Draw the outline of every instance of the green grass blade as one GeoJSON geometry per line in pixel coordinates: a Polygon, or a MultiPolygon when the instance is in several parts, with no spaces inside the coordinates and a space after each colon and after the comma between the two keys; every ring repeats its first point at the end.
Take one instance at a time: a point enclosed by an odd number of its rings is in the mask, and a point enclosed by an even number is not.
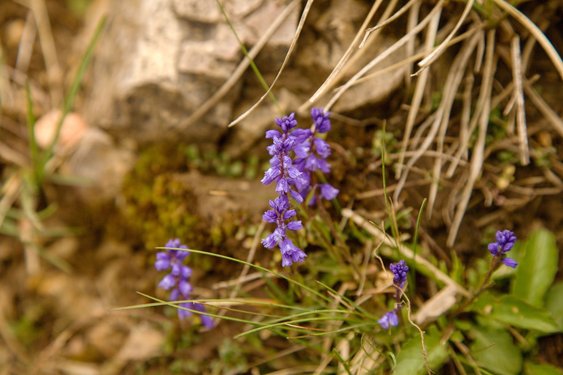
{"type": "Polygon", "coordinates": [[[46,164],[53,154],[54,148],[58,141],[63,123],[66,116],[72,109],[75,99],[87,69],[89,65],[95,48],[105,26],[106,22],[106,17],[103,17],[99,22],[89,43],[83,56],[76,75],[72,83],[69,91],[64,100],[62,113],[55,129],[55,134],[48,147],[43,162],[46,164]]]}
{"type": "Polygon", "coordinates": [[[235,258],[223,255],[205,251],[193,249],[172,248],[162,247],[158,247],[155,249],[168,250],[174,250],[194,253],[199,254],[207,255],[231,261],[245,265],[264,272],[269,273],[275,276],[283,279],[308,291],[312,294],[318,297],[327,302],[331,301],[328,297],[323,295],[317,291],[309,287],[308,286],[282,274],[254,264],[235,258]]]}
{"type": "Polygon", "coordinates": [[[249,63],[260,84],[267,93],[272,102],[279,108],[279,103],[275,95],[271,92],[268,84],[265,80],[259,69],[250,55],[247,49],[244,44],[240,38],[225,9],[221,1],[217,0],[216,1],[229,27],[232,31],[238,42],[241,50],[245,56],[249,61],[249,63]]]}

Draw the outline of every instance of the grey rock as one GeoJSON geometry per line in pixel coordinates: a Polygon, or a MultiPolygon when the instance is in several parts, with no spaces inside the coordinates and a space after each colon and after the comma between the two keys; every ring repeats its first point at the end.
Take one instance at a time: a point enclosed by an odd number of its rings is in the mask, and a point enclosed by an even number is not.
{"type": "MultiPolygon", "coordinates": [[[[243,57],[237,40],[215,1],[187,0],[132,0],[126,1],[112,0],[109,5],[110,22],[104,36],[99,43],[94,61],[92,89],[86,107],[87,122],[102,128],[114,137],[131,139],[139,143],[164,141],[172,139],[197,142],[204,141],[214,142],[222,136],[231,117],[233,105],[240,95],[241,85],[236,85],[229,94],[197,123],[186,125],[185,119],[211,97],[231,75],[243,57]]],[[[285,6],[283,2],[272,0],[225,0],[225,9],[244,43],[250,47],[269,26],[285,6]]],[[[288,46],[295,31],[298,14],[297,10],[278,31],[269,44],[279,53],[269,57],[281,62],[285,53],[279,46],[288,46]]],[[[269,51],[267,46],[262,53],[267,55],[269,51]]]]}

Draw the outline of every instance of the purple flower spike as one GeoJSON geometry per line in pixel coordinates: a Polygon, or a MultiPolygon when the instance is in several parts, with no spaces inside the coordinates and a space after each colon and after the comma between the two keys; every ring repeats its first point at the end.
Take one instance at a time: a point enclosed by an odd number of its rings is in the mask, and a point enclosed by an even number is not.
{"type": "MultiPolygon", "coordinates": [[[[169,271],[169,273],[163,277],[158,286],[165,290],[170,290],[169,301],[186,300],[190,299],[192,289],[192,285],[189,281],[192,273],[192,269],[182,264],[189,254],[189,251],[175,250],[172,249],[189,249],[186,245],[181,244],[180,239],[171,239],[166,243],[165,247],[170,249],[156,254],[155,268],[159,271],[169,271]]],[[[188,309],[195,309],[199,311],[205,311],[203,305],[201,305],[202,310],[193,303],[185,302],[178,305],[188,309]]],[[[183,320],[192,315],[190,311],[178,308],[178,319],[183,320]]],[[[209,322],[213,319],[202,314],[200,317],[203,325],[210,329],[209,322]]]]}
{"type": "Polygon", "coordinates": [[[393,283],[401,288],[403,288],[407,280],[407,274],[409,270],[409,268],[406,264],[404,260],[402,260],[396,263],[393,263],[390,265],[390,269],[394,276],[393,281],[393,283]]]}
{"type": "Polygon", "coordinates": [[[398,326],[399,323],[397,314],[395,310],[393,310],[384,314],[383,317],[378,320],[378,322],[381,326],[382,328],[386,330],[390,328],[390,327],[394,327],[398,326]]]}
{"type": "Polygon", "coordinates": [[[312,191],[311,205],[315,204],[316,200],[317,188],[320,187],[320,199],[331,200],[335,198],[339,191],[328,184],[312,184],[314,174],[320,172],[326,174],[330,172],[330,165],[326,159],[330,156],[331,152],[330,146],[325,140],[318,137],[318,134],[326,133],[330,130],[331,125],[328,113],[319,108],[313,108],[311,111],[311,117],[314,124],[312,130],[305,130],[299,129],[294,132],[297,144],[294,149],[295,154],[297,158],[293,164],[302,172],[302,177],[298,183],[297,187],[302,197],[305,197],[312,191]]]}
{"type": "Polygon", "coordinates": [[[491,254],[495,257],[501,258],[503,263],[507,266],[514,268],[519,264],[513,259],[506,257],[506,253],[508,253],[513,247],[517,239],[517,238],[513,232],[509,230],[496,231],[496,241],[488,244],[488,249],[491,254]]]}
{"type": "Polygon", "coordinates": [[[296,231],[302,229],[302,223],[298,220],[290,220],[296,216],[296,210],[291,208],[290,197],[299,203],[304,199],[299,192],[299,187],[306,183],[304,175],[294,162],[291,155],[296,153],[296,148],[301,143],[295,135],[299,130],[293,129],[298,125],[293,113],[288,116],[276,119],[276,124],[281,128],[281,132],[277,130],[270,130],[266,132],[266,138],[272,139],[273,144],[267,148],[271,156],[270,167],[266,172],[261,182],[266,185],[276,182],[275,190],[278,194],[277,198],[269,202],[271,209],[262,214],[265,222],[276,224],[275,231],[262,240],[263,246],[267,248],[279,247],[282,254],[282,266],[286,267],[296,262],[302,262],[307,255],[300,249],[287,237],[288,231],[296,231]]]}

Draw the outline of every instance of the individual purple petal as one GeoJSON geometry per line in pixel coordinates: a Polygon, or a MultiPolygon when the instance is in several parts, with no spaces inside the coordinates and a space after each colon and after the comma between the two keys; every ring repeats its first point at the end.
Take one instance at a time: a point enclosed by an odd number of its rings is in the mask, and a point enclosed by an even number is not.
{"type": "Polygon", "coordinates": [[[488,244],[488,249],[490,253],[494,256],[498,255],[499,247],[497,243],[495,242],[493,242],[488,244]]]}
{"type": "Polygon", "coordinates": [[[178,316],[180,320],[183,320],[191,316],[192,316],[192,312],[184,309],[183,308],[192,309],[193,311],[193,304],[191,303],[182,303],[178,305],[181,307],[183,307],[177,309],[178,313],[178,316]]]}
{"type": "Polygon", "coordinates": [[[328,112],[324,112],[322,109],[318,108],[312,108],[311,112],[311,116],[314,122],[315,126],[317,132],[321,133],[325,133],[329,131],[331,127],[331,125],[328,112]]]}
{"type": "Polygon", "coordinates": [[[335,198],[339,194],[339,190],[335,188],[331,185],[327,183],[323,183],[325,184],[320,184],[320,193],[323,199],[327,200],[331,200],[335,198]]]}
{"type": "Polygon", "coordinates": [[[170,258],[168,254],[163,252],[159,252],[156,257],[155,266],[156,270],[161,271],[167,270],[170,266],[170,258]]]}
{"type": "Polygon", "coordinates": [[[275,223],[277,220],[277,216],[278,216],[274,210],[267,210],[263,215],[263,220],[266,222],[271,223],[275,223]]]}
{"type": "Polygon", "coordinates": [[[169,297],[169,301],[174,301],[178,300],[180,296],[180,292],[179,292],[178,288],[173,288],[175,289],[171,290],[169,297]]]}
{"type": "Polygon", "coordinates": [[[272,233],[262,240],[262,245],[267,248],[270,249],[274,247],[277,243],[274,233],[272,233]]]}
{"type": "Polygon", "coordinates": [[[270,139],[281,138],[281,134],[279,131],[275,130],[267,130],[266,133],[265,139],[270,139]]]}
{"type": "Polygon", "coordinates": [[[318,159],[317,162],[318,168],[316,168],[326,174],[328,174],[330,171],[330,164],[324,159],[318,159]]]}
{"type": "Polygon", "coordinates": [[[271,168],[265,172],[264,176],[261,181],[263,183],[261,184],[267,185],[271,183],[277,179],[280,175],[280,173],[279,169],[275,169],[271,168]]]}
{"type": "Polygon", "coordinates": [[[193,303],[193,309],[202,313],[199,316],[202,324],[205,328],[209,329],[213,328],[214,324],[214,322],[212,318],[205,314],[206,310],[204,305],[200,303],[193,303]]]}
{"type": "Polygon", "coordinates": [[[302,203],[303,202],[303,198],[299,192],[292,190],[290,190],[290,194],[294,200],[298,202],[298,203],[302,203]]]}
{"type": "Polygon", "coordinates": [[[191,284],[185,280],[183,280],[179,282],[178,289],[179,291],[181,296],[185,299],[189,298],[192,288],[191,284]]]}
{"type": "Polygon", "coordinates": [[[284,178],[282,178],[278,180],[275,191],[278,193],[285,193],[289,192],[289,184],[288,179],[284,178]]]}
{"type": "Polygon", "coordinates": [[[325,159],[331,154],[331,150],[330,147],[327,142],[322,139],[318,138],[315,138],[314,141],[315,149],[318,155],[325,159]]]}
{"type": "Polygon", "coordinates": [[[177,238],[173,239],[171,239],[166,243],[164,247],[169,248],[179,248],[181,244],[180,240],[177,238]]]}
{"type": "Polygon", "coordinates": [[[307,255],[303,251],[293,244],[293,242],[289,239],[287,239],[280,244],[280,250],[282,254],[282,266],[285,267],[292,265],[294,263],[299,263],[303,262],[307,255]]]}
{"type": "Polygon", "coordinates": [[[290,230],[295,231],[299,230],[303,228],[302,223],[301,221],[292,221],[287,224],[287,228],[290,230]]]}
{"type": "Polygon", "coordinates": [[[165,290],[167,290],[175,286],[176,282],[176,278],[170,274],[168,274],[163,278],[159,284],[159,287],[165,290]]]}
{"type": "Polygon", "coordinates": [[[283,218],[285,220],[287,220],[291,218],[296,216],[296,211],[297,210],[292,209],[288,210],[284,213],[283,218]]]}
{"type": "Polygon", "coordinates": [[[390,327],[394,327],[398,326],[399,320],[398,322],[398,317],[395,311],[394,310],[388,312],[383,315],[383,317],[378,320],[378,322],[382,328],[386,330],[390,328],[390,327]]]}
{"type": "Polygon", "coordinates": [[[502,261],[505,265],[512,268],[516,268],[518,264],[518,262],[511,258],[507,257],[502,260],[502,261]]]}
{"type": "Polygon", "coordinates": [[[180,271],[181,278],[186,279],[190,278],[192,274],[192,269],[186,266],[181,266],[181,273],[180,271]]]}
{"type": "Polygon", "coordinates": [[[172,268],[170,274],[174,276],[180,276],[181,274],[181,267],[182,267],[181,263],[177,262],[175,262],[172,264],[172,268]]]}

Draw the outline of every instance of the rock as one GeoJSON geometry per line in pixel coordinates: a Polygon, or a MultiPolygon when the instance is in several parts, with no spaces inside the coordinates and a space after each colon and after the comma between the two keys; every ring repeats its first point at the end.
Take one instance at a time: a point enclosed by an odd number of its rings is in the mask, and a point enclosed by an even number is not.
{"type": "MultiPolygon", "coordinates": [[[[225,131],[232,114],[232,107],[239,94],[240,85],[236,86],[201,120],[191,125],[186,125],[185,119],[203,104],[231,75],[243,57],[237,40],[216,3],[211,1],[185,0],[134,0],[127,2],[114,0],[109,4],[110,21],[105,35],[100,41],[94,61],[93,86],[87,106],[87,121],[106,130],[113,136],[130,138],[139,143],[172,140],[196,141],[217,141],[225,131]]],[[[282,2],[271,0],[226,0],[225,9],[244,43],[249,47],[263,34],[285,6],[282,2]]],[[[297,24],[298,8],[272,38],[270,45],[276,47],[289,45],[297,24]]],[[[285,53],[273,56],[281,63],[285,53]]],[[[268,54],[267,46],[263,53],[268,54]]]]}
{"type": "MultiPolygon", "coordinates": [[[[88,126],[80,114],[72,112],[66,115],[61,127],[58,141],[55,147],[55,152],[60,155],[65,155],[70,153],[75,149],[87,130],[88,126]]],[[[59,110],[52,110],[40,118],[35,125],[35,136],[37,143],[41,148],[46,149],[52,142],[55,136],[57,126],[63,113],[59,110]]]]}
{"type": "Polygon", "coordinates": [[[89,128],[84,134],[74,152],[62,166],[61,171],[64,175],[80,180],[83,184],[79,192],[85,200],[91,203],[98,203],[114,197],[119,193],[123,179],[134,163],[134,150],[126,145],[116,145],[108,134],[99,129],[89,128]]]}
{"type": "MultiPolygon", "coordinates": [[[[380,103],[388,99],[389,95],[400,87],[403,81],[408,68],[407,63],[403,67],[395,69],[393,71],[377,75],[367,80],[352,86],[346,92],[338,101],[334,107],[335,111],[343,112],[353,110],[366,105],[370,105],[380,103]]],[[[374,45],[363,47],[369,50],[357,61],[353,65],[349,71],[354,73],[358,71],[366,65],[371,60],[390,46],[396,40],[389,36],[380,36],[374,45]]],[[[383,60],[376,66],[372,72],[379,70],[392,65],[402,60],[406,57],[406,51],[404,46],[383,60]]],[[[349,74],[344,77],[342,82],[346,82],[353,74],[349,74]]],[[[364,77],[368,76],[372,73],[367,73],[364,77]]]]}

